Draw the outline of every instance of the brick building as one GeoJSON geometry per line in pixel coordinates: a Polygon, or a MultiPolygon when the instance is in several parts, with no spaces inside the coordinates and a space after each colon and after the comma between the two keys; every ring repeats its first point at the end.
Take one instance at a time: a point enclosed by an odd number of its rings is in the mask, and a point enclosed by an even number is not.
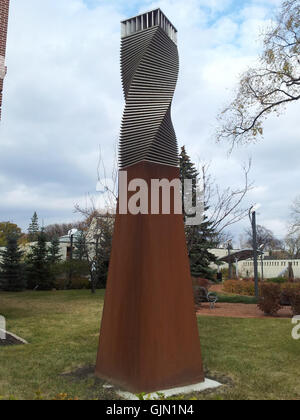
{"type": "Polygon", "coordinates": [[[8,26],[9,4],[10,0],[0,0],[0,118],[1,120],[2,97],[3,87],[3,83],[6,72],[5,61],[6,50],[7,34],[8,26]]]}

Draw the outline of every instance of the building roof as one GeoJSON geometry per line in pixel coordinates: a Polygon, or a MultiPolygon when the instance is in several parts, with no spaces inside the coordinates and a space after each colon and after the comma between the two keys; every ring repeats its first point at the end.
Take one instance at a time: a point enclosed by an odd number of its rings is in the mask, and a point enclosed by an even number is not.
{"type": "MultiPolygon", "coordinates": [[[[239,261],[242,261],[254,258],[254,253],[253,249],[245,249],[240,251],[231,253],[231,254],[224,257],[219,258],[219,261],[222,261],[228,263],[235,263],[239,261]]],[[[262,255],[265,254],[261,251],[259,250],[257,251],[258,255],[262,255]]]]}
{"type": "MultiPolygon", "coordinates": [[[[70,239],[69,235],[66,235],[61,237],[60,236],[59,241],[61,243],[70,243],[70,239]]],[[[75,242],[76,240],[80,235],[82,233],[79,231],[73,235],[74,239],[75,242]]]]}

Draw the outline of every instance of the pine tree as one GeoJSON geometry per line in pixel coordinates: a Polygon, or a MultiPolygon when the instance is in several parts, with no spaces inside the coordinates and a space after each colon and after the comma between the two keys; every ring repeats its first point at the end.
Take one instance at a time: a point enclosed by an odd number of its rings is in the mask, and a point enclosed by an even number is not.
{"type": "MultiPolygon", "coordinates": [[[[195,203],[196,197],[196,192],[197,180],[199,176],[199,174],[195,166],[186,152],[185,146],[184,145],[181,149],[180,158],[180,179],[182,183],[182,204],[183,214],[186,215],[185,214],[184,207],[184,201],[192,198],[193,202],[194,203],[195,203]],[[189,197],[189,192],[185,190],[184,185],[184,181],[188,179],[193,181],[192,193],[192,197],[189,197]]],[[[185,216],[185,220],[186,220],[187,215],[185,216]]]]}
{"type": "Polygon", "coordinates": [[[30,253],[27,258],[27,281],[29,289],[47,290],[51,290],[54,286],[54,276],[51,270],[51,265],[49,260],[49,256],[47,242],[47,238],[45,233],[43,229],[38,235],[37,244],[33,246],[30,253]]]}
{"type": "MultiPolygon", "coordinates": [[[[204,219],[201,225],[197,226],[185,226],[186,237],[191,270],[191,276],[200,278],[198,277],[214,280],[214,270],[210,268],[210,264],[217,263],[217,258],[208,251],[216,246],[214,241],[215,233],[211,226],[211,224],[204,214],[204,219]]],[[[192,198],[188,196],[189,192],[184,190],[184,180],[189,179],[193,181],[192,196],[194,206],[196,203],[196,197],[197,181],[199,174],[194,164],[191,160],[186,151],[185,147],[182,147],[180,157],[180,177],[183,184],[183,194],[182,198],[183,202],[183,210],[184,208],[184,200],[192,198]]],[[[184,220],[186,221],[188,217],[192,217],[194,216],[184,214],[184,220]]],[[[205,213],[209,211],[209,206],[204,206],[205,213]]]]}
{"type": "MultiPolygon", "coordinates": [[[[218,260],[216,256],[208,250],[215,248],[216,244],[214,241],[214,230],[211,228],[211,224],[205,215],[203,223],[199,226],[193,226],[189,228],[195,231],[192,232],[193,242],[189,252],[191,271],[192,276],[196,278],[204,278],[210,280],[214,280],[215,270],[211,268],[211,264],[217,264],[218,260]]],[[[204,211],[208,211],[207,207],[204,211]]]]}
{"type": "Polygon", "coordinates": [[[58,263],[61,259],[60,243],[58,238],[56,236],[51,242],[48,253],[48,259],[51,264],[54,264],[58,263]]]}
{"type": "Polygon", "coordinates": [[[5,250],[0,252],[0,256],[2,260],[0,264],[0,288],[5,291],[18,292],[24,290],[26,286],[23,269],[22,261],[23,252],[19,249],[18,242],[18,236],[12,235],[7,237],[7,245],[5,250]]]}
{"type": "Polygon", "coordinates": [[[81,232],[77,235],[76,234],[76,239],[74,245],[74,258],[80,261],[84,260],[86,256],[86,237],[84,232],[83,231],[79,231],[81,232]]]}
{"type": "Polygon", "coordinates": [[[34,214],[32,218],[31,217],[31,222],[28,229],[28,238],[29,242],[36,242],[38,238],[38,235],[40,230],[38,221],[38,217],[36,212],[34,212],[34,214]]]}
{"type": "Polygon", "coordinates": [[[99,264],[98,286],[101,288],[106,288],[107,279],[109,266],[110,258],[112,243],[112,231],[111,227],[110,220],[106,220],[103,224],[102,234],[100,240],[100,252],[98,256],[99,264]]]}

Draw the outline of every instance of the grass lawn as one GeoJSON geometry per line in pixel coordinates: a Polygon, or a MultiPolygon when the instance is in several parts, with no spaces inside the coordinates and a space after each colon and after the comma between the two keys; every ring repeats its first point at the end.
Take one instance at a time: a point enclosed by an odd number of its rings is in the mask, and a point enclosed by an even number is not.
{"type": "MultiPolygon", "coordinates": [[[[0,347],[0,399],[33,399],[40,396],[45,399],[53,399],[59,394],[67,394],[69,398],[90,399],[111,399],[115,397],[112,391],[104,390],[101,381],[95,380],[91,368],[95,363],[101,314],[103,303],[104,291],[98,291],[94,297],[89,291],[66,291],[61,292],[29,292],[18,294],[0,293],[0,314],[7,318],[7,329],[27,340],[30,344],[26,346],[0,347]],[[77,375],[69,373],[79,371],[77,375]]],[[[202,345],[205,368],[208,376],[224,382],[226,386],[206,394],[190,396],[203,399],[300,399],[300,341],[293,340],[291,336],[292,325],[290,320],[272,319],[246,319],[216,318],[200,316],[198,322],[202,345]]]]}

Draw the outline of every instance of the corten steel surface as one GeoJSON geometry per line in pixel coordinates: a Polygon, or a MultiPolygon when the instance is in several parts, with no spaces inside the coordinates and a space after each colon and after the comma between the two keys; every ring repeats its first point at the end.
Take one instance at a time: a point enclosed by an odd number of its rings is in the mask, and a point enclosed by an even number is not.
{"type": "MultiPolygon", "coordinates": [[[[200,344],[194,307],[192,285],[182,215],[118,215],[116,219],[110,266],[102,322],[96,371],[97,375],[132,392],[149,392],[202,382],[204,378],[202,366],[200,344]]],[[[152,179],[164,178],[171,180],[179,177],[179,168],[143,162],[127,169],[128,181],[136,178],[145,179],[150,186],[152,179]]]]}
{"type": "MultiPolygon", "coordinates": [[[[150,215],[124,215],[117,212],[100,338],[96,370],[97,375],[132,392],[149,392],[195,384],[204,380],[199,337],[194,309],[192,285],[182,215],[150,215]]],[[[179,61],[176,41],[178,32],[161,11],[158,9],[122,22],[122,44],[121,57],[123,85],[126,102],[122,125],[120,144],[120,167],[128,172],[128,181],[138,178],[145,180],[150,188],[152,179],[179,179],[177,142],[171,119],[171,105],[178,77],[179,61]]],[[[149,195],[149,210],[151,207],[151,199],[149,195]]]]}
{"type": "Polygon", "coordinates": [[[177,45],[174,41],[175,29],[159,9],[142,16],[140,24],[138,22],[138,17],[129,20],[129,35],[122,38],[121,55],[122,80],[126,104],[123,117],[120,142],[120,166],[123,168],[142,161],[150,161],[174,166],[178,166],[178,152],[176,136],[171,119],[171,105],[178,77],[179,67],[179,61],[177,45]],[[144,30],[140,30],[143,26],[144,30]]]}
{"type": "Polygon", "coordinates": [[[1,119],[2,97],[3,88],[3,84],[6,73],[5,58],[6,53],[7,33],[8,28],[9,6],[9,0],[0,0],[0,121],[1,119]]]}

